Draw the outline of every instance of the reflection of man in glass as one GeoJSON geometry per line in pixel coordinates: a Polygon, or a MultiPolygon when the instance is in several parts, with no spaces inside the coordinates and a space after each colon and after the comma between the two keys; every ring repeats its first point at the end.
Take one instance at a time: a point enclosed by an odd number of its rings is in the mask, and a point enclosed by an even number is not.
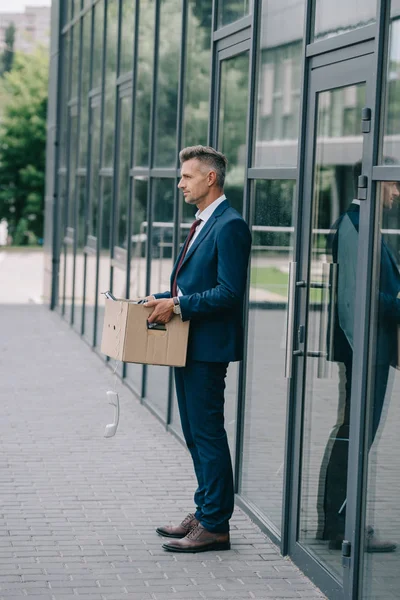
{"type": "MultiPolygon", "coordinates": [[[[356,290],[356,274],[360,205],[359,200],[353,200],[349,208],[338,220],[332,228],[331,250],[333,262],[338,264],[337,294],[333,327],[333,356],[328,358],[339,363],[339,395],[339,416],[328,443],[320,475],[320,498],[323,494],[323,524],[322,539],[329,540],[329,549],[340,549],[344,536],[347,487],[348,452],[350,418],[352,365],[353,353],[354,302],[356,290]]],[[[379,298],[379,308],[374,398],[371,428],[370,445],[373,443],[379,424],[386,392],[390,365],[397,365],[397,326],[400,322],[400,300],[396,298],[400,291],[400,274],[395,260],[387,244],[383,240],[381,244],[379,298]]],[[[390,552],[396,549],[396,543],[378,540],[369,526],[366,531],[366,550],[370,552],[390,552]]],[[[399,197],[399,188],[395,182],[382,182],[381,187],[381,197],[383,209],[390,210],[395,199],[399,197]]],[[[361,162],[354,166],[354,184],[357,189],[358,177],[361,173],[361,162]]]]}

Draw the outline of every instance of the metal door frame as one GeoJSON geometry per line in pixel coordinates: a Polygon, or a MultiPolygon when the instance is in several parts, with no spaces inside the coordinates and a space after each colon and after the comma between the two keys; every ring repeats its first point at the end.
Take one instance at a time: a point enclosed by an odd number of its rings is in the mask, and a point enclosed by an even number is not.
{"type": "MultiPolygon", "coordinates": [[[[308,280],[312,222],[312,198],[314,178],[315,141],[317,122],[317,98],[319,92],[366,82],[366,106],[372,106],[374,93],[372,66],[374,55],[374,41],[367,41],[362,44],[311,59],[309,66],[309,83],[307,95],[307,114],[305,118],[305,131],[304,158],[301,165],[302,175],[298,188],[298,211],[296,227],[295,260],[297,267],[296,280],[308,280]]],[[[288,552],[296,563],[316,584],[320,589],[331,597],[341,599],[347,596],[348,572],[344,572],[343,585],[297,541],[297,535],[299,520],[302,453],[302,440],[304,389],[306,370],[306,360],[299,356],[293,363],[293,378],[290,388],[290,403],[294,425],[294,437],[293,442],[290,479],[291,493],[287,498],[289,519],[288,525],[288,552]]],[[[354,497],[359,461],[350,461],[351,441],[349,445],[348,478],[349,502],[346,518],[346,539],[354,529],[357,522],[357,513],[358,503],[350,502],[350,496],[354,497]],[[353,485],[353,489],[350,495],[350,489],[353,485]]],[[[307,327],[307,316],[306,293],[302,293],[295,292],[293,329],[290,335],[294,350],[298,349],[295,333],[301,323],[307,327]]],[[[371,163],[370,142],[364,133],[362,158],[363,162],[363,171],[368,170],[371,163]]],[[[360,324],[355,322],[355,353],[359,349],[362,353],[360,324]]],[[[360,397],[352,394],[352,415],[361,402],[360,397]]],[[[353,381],[362,375],[359,371],[353,368],[353,381]]],[[[355,566],[353,561],[347,571],[353,571],[355,566]]],[[[364,259],[359,253],[359,263],[364,259]]],[[[363,234],[360,223],[360,239],[363,234]]],[[[361,113],[360,115],[360,134],[361,132],[361,113]]],[[[354,573],[350,573],[350,577],[354,578],[354,573]]],[[[361,296],[360,303],[365,301],[361,296]]],[[[354,430],[352,426],[351,438],[354,430]]],[[[365,328],[365,322],[361,328],[365,328]]]]}

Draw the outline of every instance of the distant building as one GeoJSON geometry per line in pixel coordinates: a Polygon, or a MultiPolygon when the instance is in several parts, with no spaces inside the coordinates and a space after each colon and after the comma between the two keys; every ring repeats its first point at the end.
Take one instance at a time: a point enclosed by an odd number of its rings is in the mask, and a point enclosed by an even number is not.
{"type": "Polygon", "coordinates": [[[7,13],[0,13],[0,49],[3,50],[5,42],[5,34],[8,27],[13,22],[16,28],[14,49],[26,53],[31,53],[39,43],[49,48],[50,38],[50,14],[51,8],[43,6],[32,6],[25,8],[25,12],[7,13]]]}

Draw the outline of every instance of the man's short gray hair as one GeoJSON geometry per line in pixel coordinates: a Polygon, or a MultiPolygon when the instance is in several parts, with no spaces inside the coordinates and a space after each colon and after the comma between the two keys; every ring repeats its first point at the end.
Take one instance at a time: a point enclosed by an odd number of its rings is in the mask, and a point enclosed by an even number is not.
{"type": "Polygon", "coordinates": [[[216,172],[216,182],[219,188],[223,190],[227,165],[228,163],[227,158],[220,152],[209,146],[196,145],[182,149],[179,154],[180,164],[192,159],[196,159],[210,167],[216,172]]]}

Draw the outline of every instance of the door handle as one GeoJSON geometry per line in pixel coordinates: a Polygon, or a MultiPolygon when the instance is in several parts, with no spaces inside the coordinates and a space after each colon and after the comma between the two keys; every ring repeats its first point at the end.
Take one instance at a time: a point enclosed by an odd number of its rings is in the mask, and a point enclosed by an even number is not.
{"type": "Polygon", "coordinates": [[[286,344],[285,367],[285,378],[290,379],[292,376],[293,348],[293,333],[294,317],[295,295],[295,288],[296,284],[295,280],[296,276],[296,270],[297,262],[289,262],[289,269],[288,292],[287,324],[286,333],[286,344]]]}

